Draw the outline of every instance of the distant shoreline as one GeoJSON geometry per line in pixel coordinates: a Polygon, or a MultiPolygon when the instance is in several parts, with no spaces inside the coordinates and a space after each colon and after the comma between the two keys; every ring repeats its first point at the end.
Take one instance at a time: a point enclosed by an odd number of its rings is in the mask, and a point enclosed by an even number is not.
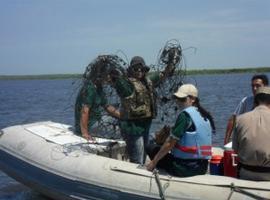
{"type": "MultiPolygon", "coordinates": [[[[186,71],[186,75],[197,75],[216,74],[221,74],[240,73],[263,73],[270,72],[270,67],[261,67],[257,68],[240,68],[220,69],[200,69],[188,70],[186,71]]],[[[0,75],[0,80],[22,80],[51,79],[77,79],[82,77],[82,74],[44,74],[40,75],[0,75]]]]}

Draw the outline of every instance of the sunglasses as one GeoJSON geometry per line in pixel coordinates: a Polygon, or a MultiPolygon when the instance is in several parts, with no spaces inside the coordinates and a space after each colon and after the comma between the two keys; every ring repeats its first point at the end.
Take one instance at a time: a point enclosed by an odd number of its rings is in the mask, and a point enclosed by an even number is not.
{"type": "Polygon", "coordinates": [[[132,70],[135,72],[145,72],[146,71],[144,67],[145,66],[140,65],[136,65],[132,67],[132,70]]]}
{"type": "Polygon", "coordinates": [[[181,102],[185,102],[187,99],[187,97],[183,98],[176,98],[177,100],[181,102]]]}

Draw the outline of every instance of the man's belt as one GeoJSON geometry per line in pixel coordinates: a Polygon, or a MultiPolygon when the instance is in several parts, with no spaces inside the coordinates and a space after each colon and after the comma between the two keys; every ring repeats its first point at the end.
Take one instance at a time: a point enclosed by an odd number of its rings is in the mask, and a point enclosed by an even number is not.
{"type": "Polygon", "coordinates": [[[247,165],[242,163],[238,163],[240,169],[242,168],[253,172],[270,173],[270,167],[256,166],[247,165]]]}

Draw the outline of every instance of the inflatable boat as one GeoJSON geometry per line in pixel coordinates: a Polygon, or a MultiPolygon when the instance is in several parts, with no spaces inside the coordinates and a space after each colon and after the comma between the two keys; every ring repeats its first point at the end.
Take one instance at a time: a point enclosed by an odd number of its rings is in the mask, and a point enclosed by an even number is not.
{"type": "Polygon", "coordinates": [[[184,178],[174,177],[160,171],[149,172],[142,166],[128,162],[125,152],[125,142],[120,140],[115,140],[100,138],[96,138],[96,143],[89,143],[82,138],[74,134],[71,126],[53,122],[47,121],[29,124],[19,125],[8,127],[1,130],[0,135],[0,169],[11,177],[25,185],[53,199],[70,199],[74,200],[99,199],[108,199],[112,200],[127,199],[131,200],[146,199],[221,199],[270,199],[270,181],[260,182],[241,180],[232,177],[213,175],[208,174],[184,178]]]}

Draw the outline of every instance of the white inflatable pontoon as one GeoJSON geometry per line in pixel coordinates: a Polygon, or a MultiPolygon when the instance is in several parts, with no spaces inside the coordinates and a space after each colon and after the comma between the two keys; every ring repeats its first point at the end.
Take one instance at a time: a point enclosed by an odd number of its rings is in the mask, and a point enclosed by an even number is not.
{"type": "Polygon", "coordinates": [[[54,199],[70,199],[74,200],[97,199],[121,200],[124,199],[132,200],[145,199],[211,199],[215,200],[230,199],[270,199],[270,182],[260,182],[240,180],[235,178],[222,176],[207,175],[203,175],[186,178],[173,177],[163,172],[157,172],[153,173],[148,171],[143,167],[126,161],[125,152],[125,143],[121,141],[96,138],[98,144],[90,144],[84,139],[73,134],[70,126],[58,123],[50,122],[37,122],[37,123],[13,126],[1,130],[0,137],[0,169],[11,177],[31,188],[41,193],[54,199]]]}

